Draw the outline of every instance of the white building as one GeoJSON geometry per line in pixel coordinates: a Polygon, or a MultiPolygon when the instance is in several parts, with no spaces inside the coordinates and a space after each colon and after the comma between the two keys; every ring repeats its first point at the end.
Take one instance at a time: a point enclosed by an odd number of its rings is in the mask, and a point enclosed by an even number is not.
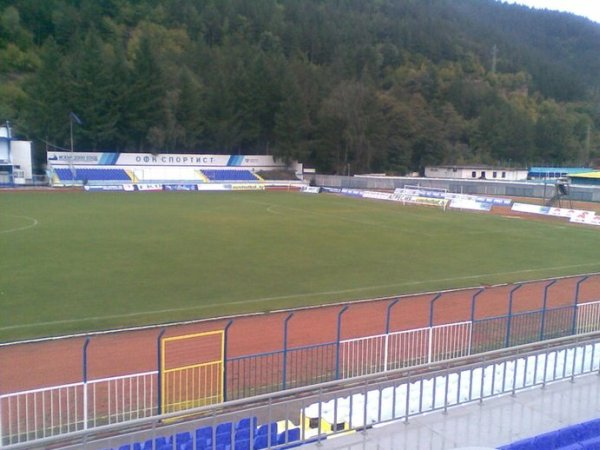
{"type": "Polygon", "coordinates": [[[432,178],[468,179],[479,179],[503,181],[516,181],[527,180],[528,174],[528,169],[500,167],[477,165],[454,165],[450,166],[430,166],[425,168],[425,178],[432,178]]]}
{"type": "Polygon", "coordinates": [[[10,124],[7,122],[0,126],[0,185],[22,185],[31,183],[33,178],[32,171],[32,163],[31,142],[27,141],[13,140],[10,124]]]}

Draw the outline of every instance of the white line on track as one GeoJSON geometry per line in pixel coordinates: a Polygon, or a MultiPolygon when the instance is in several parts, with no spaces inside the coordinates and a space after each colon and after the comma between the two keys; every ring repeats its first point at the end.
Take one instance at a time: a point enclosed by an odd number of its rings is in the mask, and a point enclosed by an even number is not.
{"type": "MultiPolygon", "coordinates": [[[[469,280],[473,280],[496,275],[512,275],[532,273],[549,270],[563,270],[568,269],[599,266],[597,263],[551,267],[485,274],[420,281],[412,281],[399,283],[339,290],[325,291],[310,293],[258,298],[231,302],[227,302],[227,305],[240,305],[256,303],[266,303],[274,301],[297,298],[306,298],[325,295],[345,294],[377,289],[407,286],[416,286],[429,283],[469,280]]],[[[224,303],[214,303],[197,306],[165,309],[131,313],[90,317],[78,319],[71,319],[23,324],[0,327],[0,331],[9,330],[33,328],[51,325],[59,325],[63,324],[91,322],[101,320],[135,317],[169,313],[174,312],[196,311],[220,306],[224,303]]]]}
{"type": "Polygon", "coordinates": [[[27,225],[19,227],[9,229],[5,230],[0,230],[0,234],[5,233],[10,233],[20,231],[22,231],[36,227],[39,223],[39,221],[33,217],[17,215],[7,214],[1,214],[7,217],[12,217],[25,219],[31,222],[27,225]]]}

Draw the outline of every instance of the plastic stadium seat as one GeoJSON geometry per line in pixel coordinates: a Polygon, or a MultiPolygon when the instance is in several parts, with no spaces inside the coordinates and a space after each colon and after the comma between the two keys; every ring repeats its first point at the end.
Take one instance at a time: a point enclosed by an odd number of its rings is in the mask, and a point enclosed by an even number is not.
{"type": "Polygon", "coordinates": [[[234,450],[252,450],[250,445],[250,441],[249,437],[244,439],[236,439],[234,445],[234,450]]]}
{"type": "Polygon", "coordinates": [[[176,446],[176,450],[184,450],[184,447],[187,443],[192,441],[191,433],[187,432],[176,433],[175,440],[176,446]]]}
{"type": "Polygon", "coordinates": [[[155,450],[166,448],[170,448],[172,447],[171,442],[172,437],[167,438],[163,436],[160,436],[155,438],[154,445],[155,450]]]}
{"type": "Polygon", "coordinates": [[[221,447],[226,448],[230,448],[231,446],[231,434],[229,433],[224,433],[222,434],[217,434],[216,437],[216,444],[217,448],[221,447]]]}
{"type": "Polygon", "coordinates": [[[233,428],[232,422],[226,422],[218,425],[217,426],[216,431],[216,435],[221,435],[226,434],[231,435],[233,428]]]}
{"type": "Polygon", "coordinates": [[[262,435],[257,435],[254,440],[254,444],[253,449],[255,450],[259,450],[268,448],[268,437],[267,433],[262,435]]]}
{"type": "Polygon", "coordinates": [[[534,437],[531,439],[535,445],[536,449],[541,449],[545,448],[550,449],[556,447],[557,431],[553,431],[551,432],[545,433],[534,437]]]}
{"type": "Polygon", "coordinates": [[[126,445],[122,445],[117,449],[120,450],[131,450],[131,445],[129,444],[124,444],[126,445]]]}
{"type": "Polygon", "coordinates": [[[133,450],[153,450],[153,442],[151,438],[143,443],[135,442],[133,445],[133,450]]]}
{"type": "Polygon", "coordinates": [[[250,417],[244,418],[237,422],[236,427],[236,431],[242,429],[247,429],[254,428],[254,430],[257,426],[257,418],[255,415],[254,417],[250,417]]]}
{"type": "Polygon", "coordinates": [[[301,441],[300,443],[301,432],[300,428],[293,428],[279,434],[277,442],[280,445],[285,444],[289,444],[281,449],[287,449],[296,447],[302,445],[301,441]]]}
{"type": "Polygon", "coordinates": [[[196,450],[203,450],[207,449],[212,448],[213,430],[211,426],[203,427],[197,429],[195,433],[196,441],[196,450]]]}

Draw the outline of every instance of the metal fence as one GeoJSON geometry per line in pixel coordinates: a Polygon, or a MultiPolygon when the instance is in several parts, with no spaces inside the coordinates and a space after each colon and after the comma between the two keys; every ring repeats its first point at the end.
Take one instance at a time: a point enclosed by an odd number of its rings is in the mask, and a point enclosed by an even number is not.
{"type": "MultiPolygon", "coordinates": [[[[177,415],[172,414],[134,421],[127,426],[115,425],[70,433],[67,441],[49,438],[39,440],[35,447],[95,450],[139,445],[152,450],[160,448],[179,449],[178,442],[187,441],[185,448],[218,449],[218,440],[212,439],[210,446],[204,447],[203,431],[214,432],[220,429],[228,429],[230,442],[238,441],[237,425],[251,417],[259,424],[274,424],[278,437],[287,435],[293,429],[298,430],[298,440],[293,443],[320,442],[338,435],[361,431],[367,427],[393,421],[407,421],[412,417],[436,411],[445,411],[458,405],[478,402],[564,380],[572,380],[576,377],[600,372],[600,334],[591,335],[565,338],[544,343],[518,347],[509,352],[497,351],[430,366],[419,366],[419,370],[396,370],[384,379],[374,375],[357,378],[351,385],[331,382],[308,388],[301,388],[228,403],[229,408],[209,407],[190,410],[187,422],[175,421],[177,415]]],[[[273,439],[269,448],[285,448],[290,442],[273,439]]],[[[31,448],[28,443],[8,446],[10,450],[31,448]]]]}
{"type": "MultiPolygon", "coordinates": [[[[285,342],[282,351],[224,358],[222,399],[229,401],[327,382],[415,366],[563,336],[600,330],[600,302],[575,303],[571,306],[515,313],[510,310],[508,315],[399,331],[351,339],[340,339],[341,316],[346,309],[341,309],[338,318],[338,339],[334,342],[289,348],[285,342]]],[[[164,386],[159,383],[165,376],[160,367],[156,371],[109,378],[88,380],[84,375],[84,382],[0,395],[0,446],[12,444],[149,417],[173,410],[166,407],[164,386]]],[[[183,406],[191,408],[215,402],[197,401],[197,395],[193,395],[195,400],[183,406]]],[[[188,385],[186,379],[179,377],[177,393],[185,392],[188,385]]],[[[223,339],[227,348],[227,332],[223,339]]],[[[213,383],[220,386],[220,380],[213,383]]],[[[197,386],[203,382],[196,380],[197,386]]]]}

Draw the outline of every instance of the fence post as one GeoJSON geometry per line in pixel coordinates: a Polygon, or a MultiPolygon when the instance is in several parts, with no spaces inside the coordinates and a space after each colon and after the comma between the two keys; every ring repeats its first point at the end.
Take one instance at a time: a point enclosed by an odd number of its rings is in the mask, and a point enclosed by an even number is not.
{"type": "Polygon", "coordinates": [[[473,347],[473,330],[475,318],[475,303],[478,296],[486,290],[486,288],[482,287],[472,296],[471,302],[470,315],[471,326],[471,330],[469,338],[469,355],[471,354],[473,347]]]}
{"type": "Polygon", "coordinates": [[[387,307],[386,316],[386,323],[385,334],[389,334],[390,330],[391,314],[391,309],[399,302],[400,298],[397,298],[391,302],[390,303],[387,307]]]}
{"type": "Polygon", "coordinates": [[[435,302],[441,297],[443,293],[437,293],[434,297],[430,302],[430,307],[429,326],[430,328],[433,327],[433,323],[434,307],[435,302]]]}
{"type": "Polygon", "coordinates": [[[284,329],[283,352],[283,360],[282,389],[284,390],[286,389],[287,369],[287,359],[288,337],[288,324],[289,320],[293,317],[294,313],[292,312],[285,318],[284,323],[284,329]]]}
{"type": "Polygon", "coordinates": [[[482,287],[473,295],[471,302],[471,306],[470,321],[474,323],[475,311],[475,306],[476,298],[487,289],[482,287]]]}
{"type": "Polygon", "coordinates": [[[83,348],[82,368],[83,392],[83,429],[87,431],[88,425],[88,400],[87,377],[88,360],[87,357],[87,350],[91,337],[87,336],[84,343],[83,348]]]}
{"type": "Polygon", "coordinates": [[[547,304],[547,294],[550,287],[555,284],[558,280],[556,279],[554,280],[553,280],[545,286],[544,291],[543,304],[542,311],[541,324],[540,337],[540,341],[544,339],[544,333],[545,323],[547,304]]]}
{"type": "Polygon", "coordinates": [[[384,371],[388,371],[388,363],[389,341],[390,326],[391,318],[391,309],[399,302],[400,298],[396,298],[388,304],[386,312],[385,338],[384,349],[384,371]]]}
{"type": "Polygon", "coordinates": [[[166,328],[162,328],[157,338],[157,370],[158,374],[157,387],[157,398],[158,402],[157,407],[157,415],[162,415],[162,375],[163,377],[162,368],[162,352],[161,339],[165,332],[166,332],[166,328]]]}
{"type": "Polygon", "coordinates": [[[228,331],[234,320],[229,320],[227,324],[224,329],[223,359],[223,402],[227,402],[227,360],[228,338],[228,331]]]}
{"type": "Polygon", "coordinates": [[[339,379],[340,359],[340,351],[341,329],[341,320],[342,316],[349,307],[349,305],[345,305],[339,312],[337,318],[337,327],[336,350],[336,367],[335,380],[339,379]]]}
{"type": "Polygon", "coordinates": [[[428,343],[428,363],[432,363],[433,345],[433,328],[434,306],[435,302],[442,296],[442,293],[437,293],[434,297],[430,302],[429,330],[428,331],[429,336],[428,343]]]}
{"type": "Polygon", "coordinates": [[[574,308],[572,326],[572,335],[576,334],[577,319],[578,313],[577,315],[578,305],[578,301],[580,289],[580,285],[589,278],[588,274],[581,279],[577,282],[574,303],[574,308]]]}
{"type": "Polygon", "coordinates": [[[510,291],[509,296],[509,306],[508,315],[507,328],[506,333],[505,348],[508,348],[510,344],[511,322],[512,322],[512,314],[513,296],[514,292],[523,287],[523,284],[519,284],[510,291]]]}

